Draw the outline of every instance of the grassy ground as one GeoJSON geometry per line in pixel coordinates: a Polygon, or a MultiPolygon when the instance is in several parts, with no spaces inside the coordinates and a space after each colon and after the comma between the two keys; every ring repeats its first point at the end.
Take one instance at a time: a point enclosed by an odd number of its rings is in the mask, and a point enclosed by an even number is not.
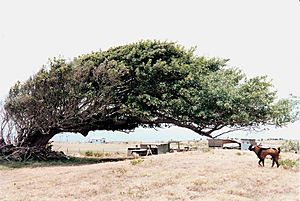
{"type": "MultiPolygon", "coordinates": [[[[65,164],[60,164],[49,166],[30,166],[19,168],[4,167],[0,172],[0,200],[7,201],[30,200],[119,200],[238,200],[285,200],[290,201],[299,200],[299,167],[271,168],[271,160],[266,160],[266,167],[262,168],[257,165],[258,160],[253,152],[234,150],[219,150],[201,149],[197,151],[174,153],[123,161],[106,163],[82,164],[77,162],[65,164]]],[[[299,154],[282,153],[281,160],[299,160],[299,154]]]]}

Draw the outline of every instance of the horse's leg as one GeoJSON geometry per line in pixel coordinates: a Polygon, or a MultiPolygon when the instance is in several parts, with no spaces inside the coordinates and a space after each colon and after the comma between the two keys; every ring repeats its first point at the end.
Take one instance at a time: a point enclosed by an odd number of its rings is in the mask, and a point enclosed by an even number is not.
{"type": "Polygon", "coordinates": [[[274,159],[276,163],[278,169],[279,165],[278,158],[277,158],[275,159],[274,159]]]}
{"type": "Polygon", "coordinates": [[[261,159],[260,159],[258,163],[261,167],[262,166],[261,163],[262,162],[264,161],[261,159]]]}
{"type": "Polygon", "coordinates": [[[272,160],[272,166],[270,167],[273,167],[275,163],[275,158],[272,157],[273,162],[272,160]]]}
{"type": "Polygon", "coordinates": [[[264,159],[262,159],[262,162],[264,168],[264,159]]]}

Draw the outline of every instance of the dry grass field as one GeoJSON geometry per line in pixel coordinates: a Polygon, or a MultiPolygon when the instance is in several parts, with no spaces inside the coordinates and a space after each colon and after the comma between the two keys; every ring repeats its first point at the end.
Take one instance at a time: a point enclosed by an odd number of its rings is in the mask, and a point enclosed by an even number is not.
{"type": "Polygon", "coordinates": [[[127,148],[130,147],[135,147],[136,144],[139,144],[139,142],[115,143],[100,144],[86,143],[69,143],[53,142],[53,147],[52,149],[56,151],[62,151],[68,155],[73,156],[82,156],[87,151],[101,152],[114,154],[115,155],[125,156],[127,153],[127,148]]]}
{"type": "MultiPolygon", "coordinates": [[[[271,159],[266,159],[266,167],[258,167],[258,159],[254,153],[249,151],[213,149],[201,149],[196,151],[172,153],[116,162],[70,166],[31,167],[0,169],[0,201],[59,200],[95,200],[99,201],[153,200],[222,200],[238,201],[247,200],[271,201],[278,200],[290,201],[299,200],[299,168],[271,168],[271,159]]],[[[299,155],[290,153],[281,153],[281,160],[288,159],[299,159],[299,155]]]]}
{"type": "MultiPolygon", "coordinates": [[[[130,141],[132,142],[115,142],[103,144],[83,143],[72,143],[54,142],[52,143],[53,147],[53,150],[58,151],[62,151],[68,155],[73,156],[78,156],[84,154],[84,152],[89,151],[101,152],[110,153],[116,155],[122,155],[127,154],[127,148],[130,147],[135,147],[135,146],[140,144],[142,142],[136,142],[130,141]]],[[[180,144],[181,149],[185,146],[193,147],[198,149],[199,148],[207,147],[207,141],[205,140],[202,140],[198,141],[182,141],[180,144]]],[[[171,143],[171,148],[177,148],[177,144],[173,143],[172,145],[171,143]]]]}

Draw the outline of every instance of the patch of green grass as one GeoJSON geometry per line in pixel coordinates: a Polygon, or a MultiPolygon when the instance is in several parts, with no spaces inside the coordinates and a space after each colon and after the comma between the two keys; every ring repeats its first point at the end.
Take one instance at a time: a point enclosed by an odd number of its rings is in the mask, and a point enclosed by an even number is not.
{"type": "Polygon", "coordinates": [[[113,154],[106,152],[95,152],[94,151],[93,156],[97,157],[101,157],[99,158],[104,157],[109,157],[113,154]]]}
{"type": "Polygon", "coordinates": [[[136,165],[140,164],[145,160],[143,160],[139,158],[140,159],[134,159],[130,161],[131,165],[136,165]]]}
{"type": "Polygon", "coordinates": [[[299,158],[298,160],[286,159],[284,160],[280,160],[279,163],[284,169],[288,169],[299,168],[299,158]]]}
{"type": "Polygon", "coordinates": [[[93,156],[93,151],[88,151],[84,152],[85,157],[86,156],[90,156],[88,157],[93,156]]]}
{"type": "Polygon", "coordinates": [[[96,157],[100,158],[104,157],[108,157],[112,156],[112,154],[108,152],[103,152],[99,151],[93,152],[95,151],[86,151],[82,154],[85,156],[90,157],[96,157]]]}

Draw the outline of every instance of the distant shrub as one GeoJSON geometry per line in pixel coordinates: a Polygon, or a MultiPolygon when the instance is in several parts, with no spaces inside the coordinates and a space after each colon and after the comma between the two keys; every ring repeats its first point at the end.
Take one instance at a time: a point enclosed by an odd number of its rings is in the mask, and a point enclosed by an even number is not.
{"type": "Polygon", "coordinates": [[[94,155],[96,157],[106,157],[111,156],[111,154],[107,152],[95,152],[94,155]]]}
{"type": "Polygon", "coordinates": [[[141,159],[134,159],[130,161],[131,165],[137,165],[142,163],[144,161],[141,159]]]}
{"type": "Polygon", "coordinates": [[[112,155],[111,153],[105,152],[101,152],[97,151],[97,152],[92,151],[88,150],[90,151],[85,151],[84,154],[85,156],[92,157],[92,156],[101,158],[102,157],[108,157],[112,155]]]}
{"type": "Polygon", "coordinates": [[[281,147],[283,151],[288,152],[297,152],[299,149],[299,142],[296,142],[292,140],[285,140],[282,145],[281,147]]]}
{"type": "Polygon", "coordinates": [[[87,151],[83,154],[86,156],[93,156],[93,151],[87,151]]]}
{"type": "Polygon", "coordinates": [[[124,175],[126,172],[127,174],[127,170],[124,168],[115,168],[117,169],[113,169],[112,172],[113,173],[118,177],[120,177],[124,175]]]}
{"type": "Polygon", "coordinates": [[[204,148],[200,148],[199,150],[205,153],[208,152],[212,151],[212,149],[208,147],[202,147],[204,148]]]}
{"type": "Polygon", "coordinates": [[[200,148],[197,146],[192,146],[191,149],[192,150],[196,151],[197,150],[200,148]]]}
{"type": "Polygon", "coordinates": [[[93,156],[98,157],[104,157],[105,155],[105,153],[103,152],[95,152],[94,151],[93,156]]]}
{"type": "Polygon", "coordinates": [[[280,160],[279,163],[284,169],[288,169],[299,168],[299,159],[297,160],[286,159],[284,160],[280,160]]]}

